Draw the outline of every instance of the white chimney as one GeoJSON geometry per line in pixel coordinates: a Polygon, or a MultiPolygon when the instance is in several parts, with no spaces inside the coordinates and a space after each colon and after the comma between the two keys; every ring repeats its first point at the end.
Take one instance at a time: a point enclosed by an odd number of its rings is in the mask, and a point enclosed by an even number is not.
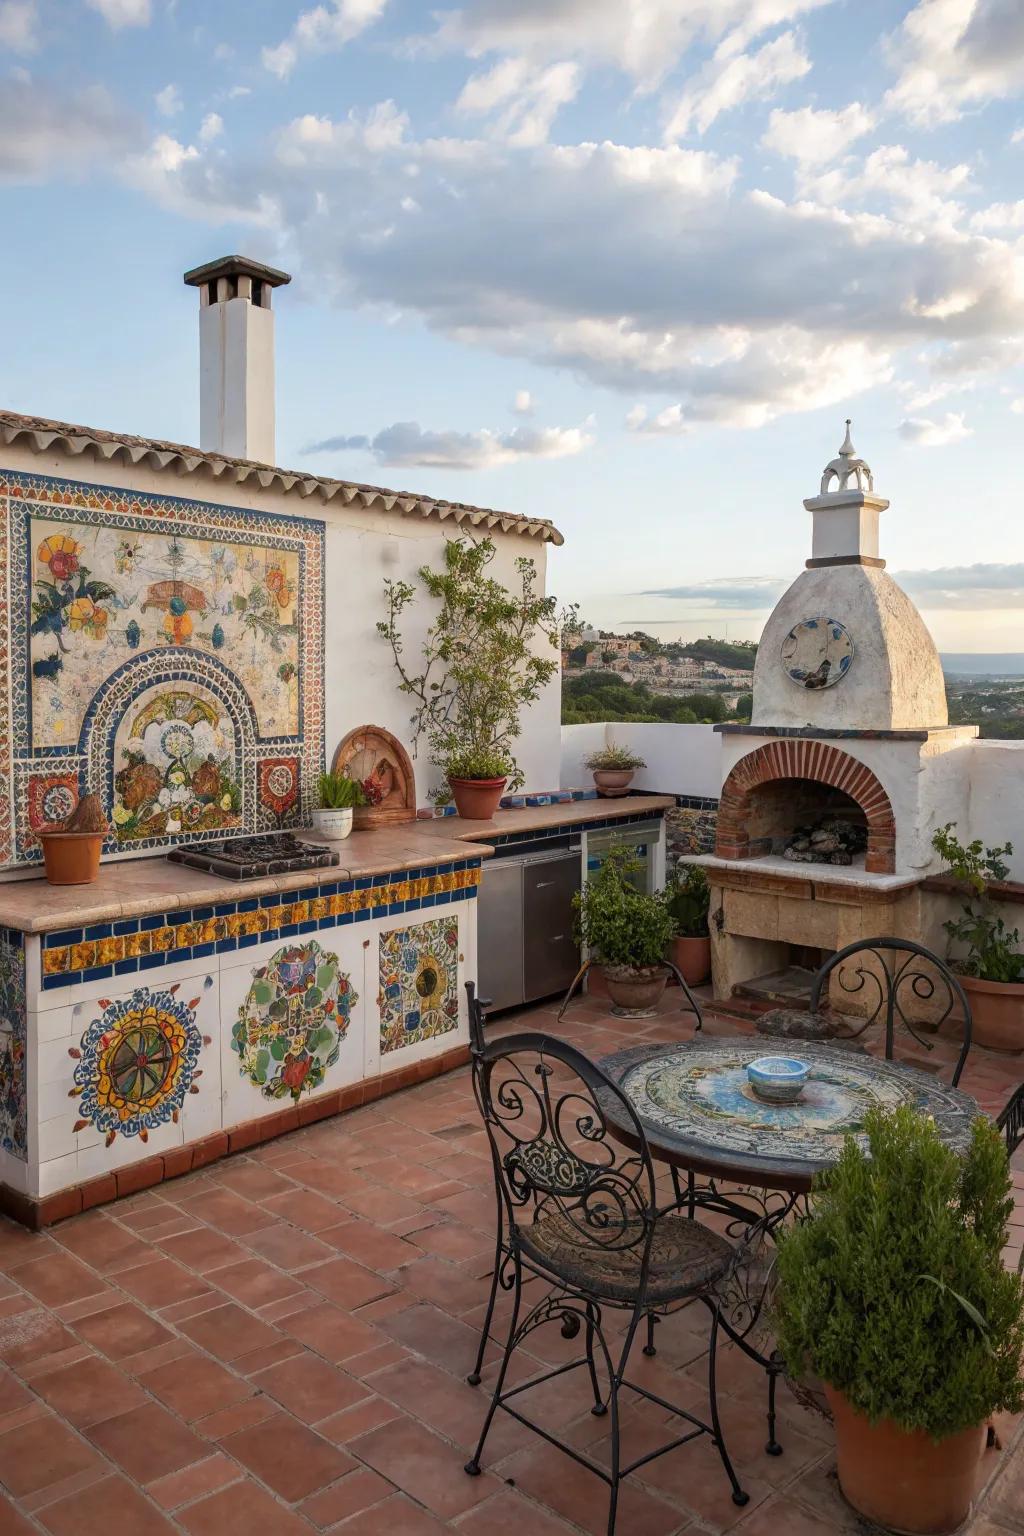
{"type": "Polygon", "coordinates": [[[234,254],[186,272],[183,282],[200,290],[200,447],[207,451],[268,464],[275,463],[274,348],[274,320],[271,304],[272,289],[290,282],[289,274],[234,254]]]}
{"type": "Polygon", "coordinates": [[[850,564],[884,567],[885,562],[879,556],[879,516],[889,505],[889,501],[875,494],[872,473],[866,462],[855,453],[850,434],[851,422],[847,418],[845,439],[836,458],[827,465],[822,477],[819,496],[804,499],[804,506],[812,515],[812,558],[805,563],[810,567],[850,564]]]}

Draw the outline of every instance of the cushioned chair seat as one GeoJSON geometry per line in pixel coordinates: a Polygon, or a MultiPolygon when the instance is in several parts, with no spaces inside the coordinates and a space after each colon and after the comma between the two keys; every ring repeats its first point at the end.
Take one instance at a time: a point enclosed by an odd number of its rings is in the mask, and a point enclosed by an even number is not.
{"type": "MultiPolygon", "coordinates": [[[[518,1228],[520,1244],[527,1257],[558,1278],[597,1297],[625,1302],[636,1301],[644,1246],[637,1224],[631,1224],[629,1231],[636,1229],[636,1245],[628,1247],[629,1235],[620,1242],[621,1227],[609,1231],[584,1226],[582,1212],[577,1222],[560,1211],[518,1228]]],[[[725,1238],[696,1221],[681,1217],[662,1217],[655,1228],[648,1274],[647,1298],[653,1305],[681,1299],[724,1276],[733,1260],[734,1246],[725,1238]]]]}

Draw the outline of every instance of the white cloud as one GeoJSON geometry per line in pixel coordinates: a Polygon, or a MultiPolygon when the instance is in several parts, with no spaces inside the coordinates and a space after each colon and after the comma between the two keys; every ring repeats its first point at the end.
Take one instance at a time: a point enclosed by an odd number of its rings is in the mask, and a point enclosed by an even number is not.
{"type": "Polygon", "coordinates": [[[1024,415],[1024,397],[1020,397],[1013,400],[1010,406],[1011,411],[1015,414],[1024,415]]]}
{"type": "Polygon", "coordinates": [[[1014,95],[1024,88],[1024,9],[1017,0],[919,0],[905,17],[899,29],[887,40],[889,57],[899,70],[898,80],[886,96],[885,105],[923,128],[958,119],[969,108],[1014,95]]]}
{"type": "Polygon", "coordinates": [[[979,563],[974,565],[898,572],[894,578],[928,610],[960,608],[971,611],[992,608],[1004,609],[1024,607],[1024,563],[979,563]]]}
{"type": "Polygon", "coordinates": [[[1009,203],[995,203],[974,213],[970,221],[972,228],[980,231],[1003,230],[1018,230],[1024,228],[1024,199],[1009,203]]]}
{"type": "Polygon", "coordinates": [[[859,102],[854,102],[841,109],[831,110],[804,107],[790,111],[775,109],[771,112],[768,126],[761,139],[761,145],[779,154],[797,160],[804,165],[823,165],[844,153],[855,140],[875,128],[874,114],[859,102]]]}
{"type": "Polygon", "coordinates": [[[918,447],[934,447],[947,445],[961,440],[971,435],[971,429],[966,424],[962,414],[950,412],[940,419],[919,418],[906,418],[900,424],[898,430],[900,436],[905,442],[918,447]]]}
{"type": "Polygon", "coordinates": [[[733,52],[729,38],[692,80],[670,116],[665,131],[665,138],[668,143],[683,138],[693,126],[703,135],[720,114],[748,102],[770,98],[784,85],[802,77],[811,70],[811,60],[799,45],[795,33],[789,31],[782,34],[753,53],[733,52]]]}
{"type": "Polygon", "coordinates": [[[224,127],[223,118],[215,112],[210,112],[204,116],[199,132],[199,138],[202,143],[210,143],[222,135],[224,127]]]}
{"type": "Polygon", "coordinates": [[[516,390],[512,408],[515,413],[521,415],[531,415],[534,410],[534,402],[530,391],[525,389],[516,390]]]}
{"type": "Polygon", "coordinates": [[[525,57],[510,57],[500,61],[487,72],[470,76],[455,103],[455,110],[463,115],[491,117],[491,130],[494,135],[514,145],[529,146],[547,141],[553,120],[561,107],[574,99],[579,89],[580,71],[576,64],[563,62],[538,70],[525,57]]]}
{"type": "Polygon", "coordinates": [[[124,26],[141,26],[148,25],[151,19],[151,0],[85,0],[89,7],[100,14],[112,28],[118,29],[124,26]]]}
{"type": "Polygon", "coordinates": [[[182,109],[183,103],[179,89],[176,84],[170,83],[155,94],[154,99],[157,109],[163,116],[170,117],[179,113],[182,109]]]}
{"type": "Polygon", "coordinates": [[[882,145],[867,156],[858,170],[846,164],[816,176],[806,175],[801,182],[801,191],[825,203],[847,205],[860,201],[882,212],[894,213],[911,225],[923,229],[939,224],[955,227],[963,217],[962,205],[951,199],[949,193],[968,190],[971,180],[970,168],[965,164],[945,166],[933,161],[914,159],[903,145],[882,145]]]}
{"type": "Polygon", "coordinates": [[[101,86],[90,86],[70,96],[60,93],[47,81],[8,78],[0,95],[0,182],[29,183],[43,181],[55,173],[65,179],[83,176],[95,169],[106,170],[139,142],[140,129],[101,86]]]}
{"type": "Polygon", "coordinates": [[[359,450],[371,452],[379,464],[392,467],[423,467],[476,470],[495,468],[529,458],[551,459],[575,455],[592,446],[594,439],[588,422],[577,428],[517,428],[505,433],[482,430],[468,432],[423,430],[417,422],[399,422],[379,432],[371,439],[361,436],[331,438],[309,445],[307,453],[359,450]]]}
{"type": "Polygon", "coordinates": [[[243,85],[235,85],[228,90],[227,95],[228,99],[231,100],[243,98],[251,94],[251,87],[243,85]]]}
{"type": "Polygon", "coordinates": [[[384,11],[388,0],[329,0],[329,4],[321,4],[301,13],[292,30],[279,45],[262,49],[262,60],[267,69],[284,80],[291,72],[303,52],[314,54],[339,50],[376,22],[384,11]]]}
{"type": "Polygon", "coordinates": [[[16,53],[27,54],[35,51],[39,44],[37,29],[40,18],[35,0],[3,0],[0,4],[0,48],[7,48],[16,53]]]}

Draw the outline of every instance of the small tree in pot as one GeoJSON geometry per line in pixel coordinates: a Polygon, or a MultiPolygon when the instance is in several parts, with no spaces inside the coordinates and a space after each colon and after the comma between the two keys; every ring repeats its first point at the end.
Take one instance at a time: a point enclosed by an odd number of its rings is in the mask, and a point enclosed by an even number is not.
{"type": "Polygon", "coordinates": [[[535,653],[538,638],[556,648],[559,638],[556,598],[538,595],[536,565],[528,557],[515,560],[519,588],[513,593],[487,572],[497,550],[489,538],[476,542],[466,539],[446,540],[443,571],[423,566],[417,573],[426,593],[440,605],[424,642],[420,672],[407,666],[400,620],[417,595],[414,585],[388,578],[384,584],[389,617],[376,625],[379,633],[390,643],[402,690],[414,700],[413,724],[416,743],[426,733],[432,758],[445,771],[459,814],[469,819],[490,819],[507,785],[515,790],[525,782],[512,748],[521,731],[520,711],[534,703],[559,669],[557,659],[535,653]]]}
{"type": "Polygon", "coordinates": [[[630,878],[640,866],[626,848],[612,848],[600,867],[573,898],[576,915],[576,936],[602,968],[611,1002],[626,1010],[646,1010],[656,1005],[665,988],[669,973],[663,961],[674,927],[663,893],[649,894],[638,890],[630,878]]]}
{"type": "Polygon", "coordinates": [[[1004,1268],[1001,1255],[1013,1206],[1005,1146],[995,1126],[979,1118],[963,1157],[941,1141],[932,1119],[904,1106],[891,1113],[872,1110],[865,1116],[866,1152],[849,1137],[838,1164],[819,1180],[810,1219],[780,1234],[776,1312],[778,1343],[792,1376],[812,1372],[823,1381],[835,1423],[840,1484],[849,1502],[868,1518],[905,1533],[940,1533],[956,1529],[969,1512],[988,1419],[997,1410],[1021,1411],[1024,1395],[1020,1374],[1024,1344],[1024,1293],[1021,1279],[1004,1268]]]}
{"type": "Polygon", "coordinates": [[[956,823],[948,823],[934,834],[933,845],[968,898],[962,904],[962,916],[943,925],[951,944],[967,945],[966,954],[951,958],[971,1005],[974,1042],[990,1049],[1013,1052],[1024,1050],[1024,955],[1020,951],[1020,931],[1009,929],[995,911],[988,889],[991,882],[1005,880],[1010,870],[1003,857],[1013,854],[1012,844],[986,848],[979,839],[963,846],[955,834],[956,823]]]}
{"type": "Polygon", "coordinates": [[[674,880],[666,889],[666,902],[674,923],[675,933],[669,948],[669,957],[689,985],[699,985],[708,979],[711,968],[709,925],[710,887],[703,866],[679,862],[674,880]]]}

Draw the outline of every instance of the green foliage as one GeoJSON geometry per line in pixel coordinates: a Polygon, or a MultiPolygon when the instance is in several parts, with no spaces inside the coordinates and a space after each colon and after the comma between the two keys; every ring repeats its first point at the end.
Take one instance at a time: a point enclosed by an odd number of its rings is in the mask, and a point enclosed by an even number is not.
{"type": "Polygon", "coordinates": [[[952,943],[966,944],[968,953],[955,959],[955,966],[962,973],[989,982],[1020,983],[1024,978],[1024,954],[1019,952],[1020,936],[1018,929],[1010,930],[995,912],[988,894],[989,882],[1005,880],[1010,870],[1003,857],[1013,854],[1012,844],[986,848],[979,839],[964,846],[955,835],[955,823],[948,823],[934,833],[932,845],[945,861],[950,872],[970,895],[961,907],[962,914],[958,919],[947,921],[943,926],[952,943]]]}
{"type": "Polygon", "coordinates": [[[586,768],[591,771],[631,771],[646,767],[644,760],[625,746],[607,746],[590,754],[585,761],[586,768]]]}
{"type": "Polygon", "coordinates": [[[503,751],[479,747],[456,752],[447,760],[446,771],[449,777],[473,780],[498,779],[509,775],[509,758],[503,751]]]}
{"type": "Polygon", "coordinates": [[[811,1218],[780,1234],[776,1312],[778,1344],[793,1376],[812,1372],[845,1395],[854,1409],[874,1422],[889,1417],[906,1430],[923,1430],[936,1440],[983,1422],[996,1410],[1021,1411],[1024,1401],[1020,1372],[1024,1342],[1024,1294],[1020,1277],[1004,1269],[1001,1256],[1013,1203],[1004,1142],[994,1125],[978,1118],[969,1149],[962,1158],[942,1143],[931,1119],[903,1106],[892,1113],[872,1110],[864,1117],[870,1156],[848,1137],[838,1164],[818,1180],[811,1218]]]}
{"type": "Polygon", "coordinates": [[[710,888],[703,866],[680,863],[677,867],[674,881],[666,889],[666,904],[674,922],[676,935],[680,937],[705,937],[708,933],[708,917],[710,901],[710,888]]]}
{"type": "MultiPolygon", "coordinates": [[[[555,598],[537,595],[535,562],[525,557],[515,560],[519,588],[513,593],[487,572],[497,550],[488,537],[477,543],[467,539],[446,540],[443,571],[422,567],[418,574],[425,592],[439,605],[424,642],[421,672],[406,666],[400,620],[417,595],[414,585],[389,579],[384,584],[389,617],[375,626],[391,646],[402,689],[414,702],[413,724],[417,744],[425,732],[433,760],[448,773],[470,778],[460,770],[468,764],[486,764],[486,777],[508,777],[512,790],[525,782],[512,750],[520,731],[520,711],[537,701],[542,689],[558,673],[558,660],[534,653],[540,635],[554,648],[560,641],[555,598]]],[[[563,617],[567,627],[573,623],[572,611],[563,617]]]]}
{"type": "Polygon", "coordinates": [[[631,878],[639,869],[638,861],[625,847],[612,848],[600,867],[573,898],[576,937],[601,963],[642,968],[661,964],[674,930],[673,920],[667,908],[664,892],[649,895],[637,889],[631,878]]]}
{"type": "Polygon", "coordinates": [[[752,716],[753,696],[751,692],[739,694],[737,699],[734,711],[735,719],[749,722],[752,716]]]}
{"type": "Polygon", "coordinates": [[[716,663],[725,667],[752,671],[757,656],[757,642],[731,642],[715,639],[710,636],[687,644],[681,648],[681,654],[716,663]]]}
{"type": "Polygon", "coordinates": [[[727,710],[723,699],[714,693],[673,696],[655,693],[643,682],[627,684],[617,674],[600,672],[564,679],[562,693],[562,720],[564,724],[596,722],[696,723],[700,721],[715,723],[727,719],[727,710]]]}
{"type": "Polygon", "coordinates": [[[321,809],[336,810],[357,807],[366,804],[366,796],[359,781],[350,779],[345,774],[329,772],[320,775],[318,784],[321,809]]]}

